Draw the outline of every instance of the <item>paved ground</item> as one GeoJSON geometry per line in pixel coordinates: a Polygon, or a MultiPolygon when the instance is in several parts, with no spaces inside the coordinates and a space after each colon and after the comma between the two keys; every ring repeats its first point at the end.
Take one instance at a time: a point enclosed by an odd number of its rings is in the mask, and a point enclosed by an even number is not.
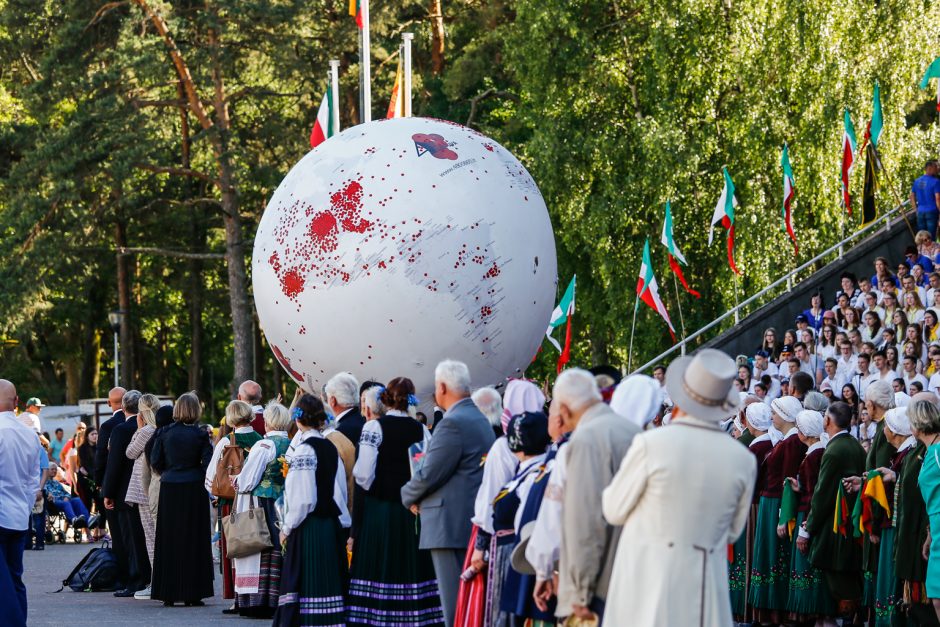
{"type": "Polygon", "coordinates": [[[24,579],[28,593],[30,627],[48,625],[76,627],[87,626],[131,625],[135,627],[164,626],[182,626],[191,627],[220,623],[257,625],[261,622],[221,614],[221,610],[231,604],[221,598],[219,577],[217,571],[215,581],[216,597],[206,600],[206,607],[182,607],[164,608],[161,602],[112,597],[112,593],[76,593],[67,588],[56,594],[62,581],[93,546],[88,544],[76,545],[70,541],[66,544],[46,545],[45,551],[26,551],[24,555],[24,579]]]}

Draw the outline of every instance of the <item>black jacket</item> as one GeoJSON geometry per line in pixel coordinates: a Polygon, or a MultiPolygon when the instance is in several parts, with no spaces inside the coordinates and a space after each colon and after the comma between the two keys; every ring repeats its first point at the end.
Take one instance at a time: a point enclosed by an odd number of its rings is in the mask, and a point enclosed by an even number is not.
{"type": "Polygon", "coordinates": [[[354,445],[358,456],[359,444],[365,421],[358,408],[354,408],[339,419],[335,426],[336,430],[346,436],[354,445]]]}
{"type": "Polygon", "coordinates": [[[125,421],[125,415],[123,410],[118,410],[112,417],[100,425],[98,431],[99,435],[98,440],[98,444],[95,457],[94,479],[97,485],[101,486],[103,483],[108,457],[108,445],[111,434],[114,428],[125,421]]]}
{"type": "Polygon", "coordinates": [[[207,432],[196,425],[187,425],[177,422],[163,429],[154,436],[154,444],[148,459],[153,469],[161,475],[161,483],[204,482],[206,470],[212,455],[213,449],[207,432]]]}
{"type": "Polygon", "coordinates": [[[126,450],[134,434],[137,430],[137,420],[135,415],[112,429],[108,444],[109,450],[102,489],[102,497],[114,500],[117,508],[127,507],[125,500],[129,483],[133,472],[134,460],[128,459],[126,450]]]}

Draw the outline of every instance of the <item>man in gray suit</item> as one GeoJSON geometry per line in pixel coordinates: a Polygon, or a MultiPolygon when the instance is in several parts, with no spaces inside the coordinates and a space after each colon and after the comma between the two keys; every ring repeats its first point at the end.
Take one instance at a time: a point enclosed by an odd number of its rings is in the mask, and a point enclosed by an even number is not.
{"type": "Polygon", "coordinates": [[[470,398],[470,375],[466,364],[447,360],[440,363],[435,369],[435,402],[446,411],[443,418],[436,426],[421,467],[401,490],[402,503],[421,518],[420,548],[430,550],[437,578],[446,626],[453,625],[460,577],[464,553],[470,537],[475,498],[483,476],[483,459],[494,441],[494,433],[489,423],[470,398]]]}
{"type": "Polygon", "coordinates": [[[553,399],[564,422],[577,424],[568,444],[565,466],[566,478],[562,511],[562,534],[560,551],[557,617],[575,615],[586,620],[596,614],[602,616],[621,528],[610,525],[604,519],[602,509],[602,493],[617,472],[635,435],[640,433],[640,428],[626,418],[612,411],[603,401],[593,375],[583,369],[569,369],[560,375],[553,389],[553,399]]]}

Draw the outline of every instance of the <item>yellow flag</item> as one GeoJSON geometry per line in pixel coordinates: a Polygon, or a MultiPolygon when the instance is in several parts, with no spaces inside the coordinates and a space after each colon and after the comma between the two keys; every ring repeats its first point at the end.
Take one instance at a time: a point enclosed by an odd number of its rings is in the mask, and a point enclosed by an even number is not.
{"type": "Polygon", "coordinates": [[[387,113],[387,119],[404,117],[404,98],[402,85],[403,83],[403,67],[401,58],[399,58],[395,82],[392,90],[390,102],[387,113]]]}
{"type": "Polygon", "coordinates": [[[870,473],[870,477],[866,483],[864,494],[868,497],[872,499],[879,504],[889,517],[891,514],[882,477],[880,473],[874,473],[873,477],[870,473]]]}

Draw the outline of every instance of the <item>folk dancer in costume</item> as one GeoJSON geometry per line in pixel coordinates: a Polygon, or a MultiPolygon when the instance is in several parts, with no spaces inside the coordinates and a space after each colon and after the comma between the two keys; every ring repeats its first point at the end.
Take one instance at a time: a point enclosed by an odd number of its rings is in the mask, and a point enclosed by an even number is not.
{"type": "Polygon", "coordinates": [[[272,624],[283,627],[293,627],[299,625],[339,625],[345,622],[346,552],[341,540],[341,528],[348,528],[352,521],[347,508],[347,490],[344,465],[335,445],[320,433],[328,421],[322,402],[310,395],[305,395],[292,413],[298,430],[294,445],[284,455],[288,467],[284,490],[284,513],[280,531],[279,546],[286,546],[277,610],[272,624]]]}
{"type": "MultiPolygon", "coordinates": [[[[864,402],[872,422],[870,428],[874,431],[870,436],[872,440],[866,459],[866,471],[889,466],[896,450],[884,435],[884,419],[886,412],[896,406],[895,394],[889,382],[882,381],[874,381],[865,389],[864,402]]],[[[872,532],[863,535],[863,556],[864,584],[862,604],[869,616],[874,615],[875,583],[878,567],[879,548],[877,544],[884,521],[884,512],[877,508],[873,511],[872,532]]]]}
{"type": "MultiPolygon", "coordinates": [[[[225,423],[234,431],[217,442],[207,469],[205,483],[206,489],[211,491],[213,482],[217,472],[218,463],[226,446],[233,445],[242,448],[246,459],[250,448],[262,438],[251,425],[254,415],[252,406],[243,401],[236,400],[230,402],[225,410],[225,423]]],[[[222,534],[220,541],[220,550],[222,562],[222,599],[235,599],[233,561],[227,557],[226,537],[222,534]]],[[[225,498],[218,498],[218,504],[221,518],[230,515],[234,500],[225,498]]],[[[234,605],[222,612],[233,615],[237,610],[234,605]]]]}
{"type": "Polygon", "coordinates": [[[375,418],[365,423],[359,445],[359,456],[353,471],[357,483],[366,493],[356,517],[361,516],[352,557],[346,624],[377,627],[408,624],[423,625],[444,625],[444,619],[430,551],[419,549],[419,521],[411,511],[402,507],[400,491],[412,475],[409,447],[430,438],[427,429],[408,414],[409,398],[414,398],[415,386],[408,378],[395,378],[384,388],[371,388],[364,393],[368,413],[375,418]]]}
{"type": "Polygon", "coordinates": [[[511,555],[516,545],[524,503],[542,467],[550,441],[547,418],[543,412],[528,412],[512,417],[507,430],[507,437],[510,449],[519,460],[519,467],[514,477],[500,490],[492,505],[494,534],[490,550],[488,602],[491,606],[485,609],[492,621],[483,624],[497,627],[512,627],[515,622],[512,616],[517,604],[516,600],[523,591],[521,579],[510,567],[511,555]]]}
{"type": "Polygon", "coordinates": [[[846,494],[842,482],[844,478],[860,474],[864,470],[865,452],[858,441],[849,434],[852,418],[851,408],[845,402],[836,402],[829,407],[824,417],[824,429],[829,438],[820,466],[819,475],[806,519],[800,528],[796,548],[809,559],[810,564],[822,571],[826,585],[836,605],[836,613],[850,623],[858,608],[862,593],[860,570],[861,552],[851,529],[851,512],[854,506],[854,497],[846,494]]]}
{"type": "MultiPolygon", "coordinates": [[[[283,463],[290,444],[287,431],[293,422],[288,409],[279,403],[273,401],[264,408],[265,436],[254,445],[240,473],[231,478],[238,493],[234,509],[238,514],[260,506],[264,510],[267,525],[273,542],[277,542],[279,535],[276,525],[277,517],[275,503],[284,491],[283,463]]],[[[236,607],[240,616],[271,618],[278,606],[279,588],[282,564],[282,553],[279,546],[272,547],[255,554],[235,559],[235,581],[236,607]]]]}
{"type": "Polygon", "coordinates": [[[750,614],[748,600],[756,523],[758,506],[760,498],[760,488],[766,480],[766,460],[773,448],[773,441],[769,430],[772,426],[771,410],[769,405],[760,401],[747,404],[745,411],[746,429],[751,438],[747,448],[754,456],[756,463],[755,487],[753,491],[752,502],[745,530],[733,545],[733,557],[729,572],[729,589],[733,616],[737,622],[747,622],[750,614]]]}
{"type": "MultiPolygon", "coordinates": [[[[928,598],[925,585],[928,563],[923,554],[924,545],[928,536],[928,520],[926,507],[918,484],[918,480],[926,453],[926,445],[915,438],[915,445],[904,458],[899,473],[883,473],[886,483],[894,474],[895,484],[894,493],[895,531],[894,569],[898,584],[897,596],[901,605],[899,613],[906,616],[909,622],[924,625],[940,625],[928,598]]],[[[916,421],[929,422],[929,416],[939,413],[929,394],[923,393],[916,396],[907,408],[908,424],[912,425],[916,421]]]]}
{"type": "Polygon", "coordinates": [[[816,410],[804,410],[797,415],[796,424],[800,441],[808,447],[804,458],[795,477],[787,476],[788,486],[784,486],[785,493],[789,488],[796,497],[795,518],[779,521],[787,526],[787,531],[793,544],[791,548],[790,584],[787,606],[789,620],[800,622],[829,620],[835,613],[836,608],[825,584],[821,571],[810,563],[806,556],[795,547],[798,534],[793,531],[801,527],[807,516],[819,477],[820,467],[828,438],[824,430],[824,415],[816,410]]]}
{"type": "Polygon", "coordinates": [[[790,566],[790,541],[786,528],[779,523],[779,512],[785,477],[796,476],[807,449],[797,436],[796,417],[802,409],[800,401],[791,396],[784,396],[771,402],[773,426],[784,436],[766,458],[766,470],[763,485],[759,486],[760,498],[757,517],[749,600],[754,609],[755,623],[779,623],[785,615],[788,597],[790,566]]]}

